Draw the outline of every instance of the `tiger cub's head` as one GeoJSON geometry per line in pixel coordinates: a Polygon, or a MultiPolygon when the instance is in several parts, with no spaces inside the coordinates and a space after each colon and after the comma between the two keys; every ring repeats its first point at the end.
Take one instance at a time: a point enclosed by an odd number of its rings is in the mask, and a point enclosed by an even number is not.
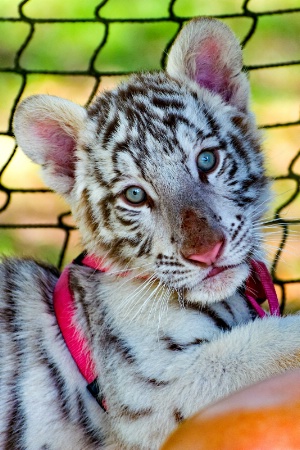
{"type": "Polygon", "coordinates": [[[166,72],[135,74],[115,89],[100,95],[87,110],[69,101],[57,97],[42,95],[30,97],[20,104],[15,116],[15,133],[19,144],[32,160],[41,165],[45,182],[68,200],[81,233],[84,247],[98,257],[105,257],[112,266],[120,270],[131,269],[134,274],[155,278],[171,289],[187,291],[194,301],[210,302],[219,300],[234,293],[249,274],[249,260],[253,257],[260,257],[261,243],[258,221],[264,212],[268,198],[268,182],[264,171],[259,134],[248,106],[248,81],[242,69],[242,55],[240,46],[233,34],[222,22],[207,18],[199,18],[191,21],[182,30],[170,51],[166,72]]]}

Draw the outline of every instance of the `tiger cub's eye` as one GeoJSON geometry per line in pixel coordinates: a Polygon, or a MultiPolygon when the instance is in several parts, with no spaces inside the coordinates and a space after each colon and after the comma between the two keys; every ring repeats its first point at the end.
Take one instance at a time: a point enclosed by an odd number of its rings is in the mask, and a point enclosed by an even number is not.
{"type": "Polygon", "coordinates": [[[197,165],[199,170],[206,173],[210,172],[216,168],[218,161],[217,155],[215,151],[205,150],[198,155],[197,160],[197,165]]]}
{"type": "Polygon", "coordinates": [[[137,186],[132,186],[128,188],[125,190],[124,195],[127,201],[132,204],[137,205],[141,204],[145,202],[147,198],[147,196],[144,190],[141,188],[137,186]]]}

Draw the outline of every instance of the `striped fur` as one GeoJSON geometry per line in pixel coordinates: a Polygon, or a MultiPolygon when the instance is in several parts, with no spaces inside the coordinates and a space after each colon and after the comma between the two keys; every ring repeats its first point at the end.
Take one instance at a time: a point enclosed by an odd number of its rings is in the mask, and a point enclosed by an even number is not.
{"type": "Polygon", "coordinates": [[[207,404],[242,387],[299,365],[300,333],[300,317],[258,319],[243,297],[243,286],[248,275],[250,258],[263,258],[259,221],[264,213],[269,197],[269,183],[265,174],[259,134],[248,106],[248,82],[242,70],[241,50],[235,38],[225,25],[211,19],[196,19],[185,27],[171,50],[166,72],[137,74],[112,91],[102,94],[87,110],[66,100],[48,96],[30,97],[19,106],[15,119],[15,132],[19,144],[32,159],[41,165],[45,181],[69,202],[81,232],[83,245],[89,252],[105,259],[110,268],[107,273],[95,272],[87,267],[74,266],[70,270],[70,283],[75,299],[76,319],[85,332],[99,373],[99,388],[108,405],[108,413],[104,412],[86,389],[86,385],[68,351],[58,328],[52,306],[52,293],[59,274],[53,269],[29,260],[5,260],[0,269],[1,315],[1,360],[0,447],[4,449],[65,449],[158,450],[167,434],[180,422],[207,404]],[[189,256],[203,253],[222,240],[222,249],[213,264],[196,262],[189,256]],[[198,155],[206,150],[214,155],[216,163],[210,172],[197,167],[198,155]],[[127,190],[133,185],[145,191],[146,198],[136,205],[129,200],[127,190]],[[215,267],[227,269],[213,276],[208,276],[215,267]]]}

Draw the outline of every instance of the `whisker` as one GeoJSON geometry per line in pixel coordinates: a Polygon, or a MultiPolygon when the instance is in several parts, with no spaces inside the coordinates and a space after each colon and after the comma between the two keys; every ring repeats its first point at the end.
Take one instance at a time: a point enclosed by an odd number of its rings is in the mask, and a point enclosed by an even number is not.
{"type": "Polygon", "coordinates": [[[157,309],[158,303],[156,300],[157,296],[162,285],[161,280],[158,285],[155,289],[152,294],[152,297],[154,297],[151,307],[150,311],[149,312],[148,318],[150,318],[150,317],[153,312],[154,316],[157,309]]]}
{"type": "MultiPolygon", "coordinates": [[[[131,323],[142,313],[149,303],[152,295],[150,293],[150,296],[145,296],[145,298],[138,310],[131,316],[131,320],[128,322],[131,323]]],[[[148,288],[145,293],[146,295],[151,286],[148,286],[148,288]]]]}
{"type": "Polygon", "coordinates": [[[169,287],[168,286],[160,300],[159,315],[158,323],[157,328],[157,332],[158,338],[159,340],[159,333],[161,321],[165,313],[166,315],[168,311],[169,301],[172,291],[173,290],[169,287]]]}
{"type": "Polygon", "coordinates": [[[128,300],[128,304],[130,303],[134,303],[128,311],[128,312],[132,313],[131,312],[136,303],[135,300],[138,296],[139,297],[137,301],[139,301],[142,296],[151,288],[152,284],[156,282],[156,278],[153,274],[149,279],[145,280],[142,284],[137,286],[137,287],[130,296],[126,297],[126,300],[128,300]]]}

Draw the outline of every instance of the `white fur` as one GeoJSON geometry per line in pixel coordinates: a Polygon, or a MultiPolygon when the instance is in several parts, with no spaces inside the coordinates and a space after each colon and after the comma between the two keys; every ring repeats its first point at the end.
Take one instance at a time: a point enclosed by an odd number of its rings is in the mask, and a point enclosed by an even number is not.
{"type": "MultiPolygon", "coordinates": [[[[105,257],[111,269],[105,275],[86,268],[74,267],[76,316],[90,343],[99,374],[99,381],[110,409],[106,415],[85,390],[85,384],[65,346],[53,316],[40,308],[42,300],[34,290],[39,286],[38,266],[25,265],[24,274],[16,272],[15,298],[21,312],[20,327],[28,327],[23,337],[29,362],[24,373],[23,389],[20,393],[28,421],[27,450],[34,450],[45,442],[56,444],[56,448],[85,450],[100,448],[90,442],[78,420],[78,391],[82,396],[86,415],[105,437],[104,448],[123,450],[157,450],[180,416],[187,417],[211,402],[247,385],[300,365],[300,316],[253,320],[248,305],[238,293],[250,272],[249,256],[262,259],[261,238],[257,223],[266,208],[269,195],[259,146],[260,138],[252,115],[248,110],[248,82],[242,70],[242,53],[237,41],[226,25],[211,19],[196,19],[184,27],[170,52],[166,74],[148,74],[130,79],[111,94],[99,98],[87,113],[83,108],[68,101],[49,96],[31,97],[20,105],[15,116],[15,133],[19,144],[28,156],[43,167],[44,180],[69,202],[81,232],[84,248],[99,257],[105,257]],[[215,264],[228,269],[214,277],[206,278],[213,266],[200,266],[183,257],[181,250],[183,239],[189,239],[180,219],[189,207],[199,222],[205,221],[225,234],[224,251],[215,264]],[[39,349],[34,338],[41,327],[44,333],[40,345],[51,354],[62,371],[71,408],[69,421],[60,420],[60,411],[54,400],[60,400],[59,389],[52,385],[48,371],[35,354],[39,349]],[[199,152],[213,144],[220,157],[219,167],[202,182],[196,163],[199,152]],[[146,191],[152,203],[140,205],[128,204],[124,195],[127,187],[137,185],[146,191]],[[140,129],[130,108],[134,102],[142,105],[140,115],[150,125],[140,129]],[[236,163],[238,184],[234,187],[225,175],[236,163]],[[146,238],[151,238],[151,251],[138,254],[139,246],[147,243],[146,238]],[[234,122],[244,130],[235,141],[229,138],[235,130],[234,122]],[[126,98],[125,92],[139,88],[142,93],[126,98]],[[164,123],[172,114],[178,121],[164,128],[164,123]],[[248,204],[240,207],[238,202],[246,194],[250,196],[248,204]],[[251,177],[258,180],[244,189],[251,177]],[[206,84],[211,70],[212,88],[206,84]],[[65,143],[68,151],[64,160],[62,153],[65,143]],[[27,281],[22,289],[21,274],[27,281]],[[210,55],[206,51],[213,48],[217,50],[210,55]],[[113,129],[107,137],[106,127],[113,129]],[[116,153],[117,144],[124,145],[116,153]],[[123,104],[116,101],[123,96],[123,104]],[[154,103],[154,96],[162,96],[154,103]]],[[[8,373],[19,360],[11,357],[15,348],[4,333],[3,342],[9,349],[6,359],[8,373]]],[[[4,388],[1,405],[3,437],[9,400],[4,388]]],[[[55,281],[46,270],[48,281],[50,299],[55,281]]],[[[4,264],[1,281],[3,293],[6,289],[4,264]]]]}

